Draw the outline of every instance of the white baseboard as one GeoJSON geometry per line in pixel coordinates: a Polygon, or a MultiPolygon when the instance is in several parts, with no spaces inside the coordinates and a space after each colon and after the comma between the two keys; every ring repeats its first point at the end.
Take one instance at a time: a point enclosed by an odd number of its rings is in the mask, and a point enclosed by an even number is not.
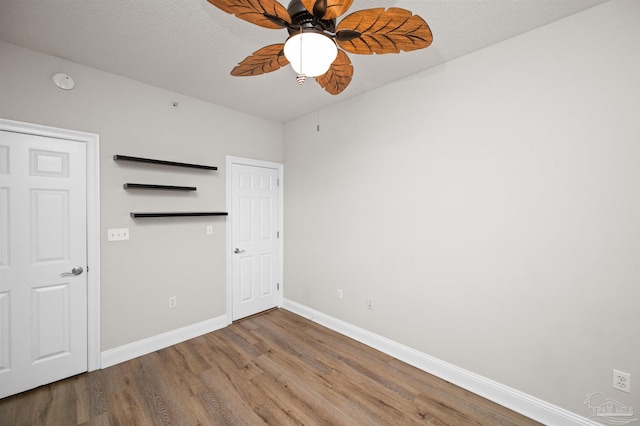
{"type": "Polygon", "coordinates": [[[101,352],[101,368],[106,368],[135,358],[202,335],[226,327],[230,322],[225,314],[218,317],[158,335],[105,351],[101,352]]]}
{"type": "Polygon", "coordinates": [[[304,317],[409,364],[521,414],[547,425],[570,426],[585,425],[596,426],[600,425],[584,417],[484,377],[378,335],[285,298],[283,308],[304,317]]]}

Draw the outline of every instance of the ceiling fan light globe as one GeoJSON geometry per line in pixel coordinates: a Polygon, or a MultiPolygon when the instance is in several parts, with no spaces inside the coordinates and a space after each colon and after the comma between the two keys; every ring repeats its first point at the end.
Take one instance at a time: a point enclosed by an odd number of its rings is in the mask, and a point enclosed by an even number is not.
{"type": "Polygon", "coordinates": [[[303,32],[292,35],[286,42],[284,48],[284,54],[294,70],[297,74],[312,77],[320,76],[326,73],[337,56],[337,47],[334,41],[330,37],[318,32],[303,32]]]}

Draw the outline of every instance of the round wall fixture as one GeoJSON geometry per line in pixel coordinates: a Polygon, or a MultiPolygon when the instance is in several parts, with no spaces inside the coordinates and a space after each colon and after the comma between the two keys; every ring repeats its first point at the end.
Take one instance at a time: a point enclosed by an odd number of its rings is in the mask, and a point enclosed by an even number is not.
{"type": "Polygon", "coordinates": [[[52,78],[55,85],[59,88],[66,91],[72,90],[74,88],[75,84],[74,80],[68,75],[63,73],[56,73],[52,78]]]}

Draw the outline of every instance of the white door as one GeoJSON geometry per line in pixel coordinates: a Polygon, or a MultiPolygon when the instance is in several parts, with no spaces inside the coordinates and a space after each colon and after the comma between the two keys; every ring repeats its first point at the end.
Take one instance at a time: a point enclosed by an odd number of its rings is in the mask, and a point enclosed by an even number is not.
{"type": "Polygon", "coordinates": [[[82,143],[24,134],[0,131],[0,398],[87,371],[87,301],[86,194],[86,145],[82,143]]]}
{"type": "Polygon", "coordinates": [[[232,247],[232,320],[236,320],[277,306],[279,300],[278,265],[278,169],[237,164],[231,165],[231,195],[232,247]]]}

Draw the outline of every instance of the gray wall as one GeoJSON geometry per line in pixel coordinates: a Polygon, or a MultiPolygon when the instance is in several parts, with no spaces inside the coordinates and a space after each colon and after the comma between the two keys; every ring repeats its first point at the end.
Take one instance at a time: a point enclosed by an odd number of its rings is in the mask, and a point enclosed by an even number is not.
{"type": "Polygon", "coordinates": [[[131,211],[225,211],[225,154],[278,162],[282,162],[282,125],[234,111],[57,58],[3,43],[0,47],[0,117],[15,120],[100,134],[101,162],[101,317],[103,351],[226,314],[225,218],[158,219],[134,220],[128,216],[131,211]],[[205,172],[117,163],[112,159],[114,153],[219,166],[218,172],[205,172]],[[124,182],[152,183],[197,186],[197,193],[182,193],[127,191],[122,188],[124,182]],[[51,78],[56,72],[65,72],[76,80],[76,89],[64,93],[52,84],[51,78]],[[130,228],[130,241],[106,242],[107,228],[130,228]],[[177,296],[177,307],[169,310],[168,299],[177,296]],[[206,225],[214,225],[214,235],[206,236],[206,225]],[[179,109],[172,108],[171,101],[179,101],[179,109]]]}
{"type": "Polygon", "coordinates": [[[320,132],[316,131],[316,113],[285,124],[285,297],[585,416],[592,414],[583,403],[589,393],[599,390],[625,405],[640,408],[639,390],[630,395],[611,389],[613,367],[631,373],[636,383],[640,377],[640,66],[640,1],[616,0],[320,111],[320,132]],[[344,300],[336,299],[337,288],[344,290],[344,300]],[[374,311],[365,306],[369,296],[374,302],[374,311]]]}

